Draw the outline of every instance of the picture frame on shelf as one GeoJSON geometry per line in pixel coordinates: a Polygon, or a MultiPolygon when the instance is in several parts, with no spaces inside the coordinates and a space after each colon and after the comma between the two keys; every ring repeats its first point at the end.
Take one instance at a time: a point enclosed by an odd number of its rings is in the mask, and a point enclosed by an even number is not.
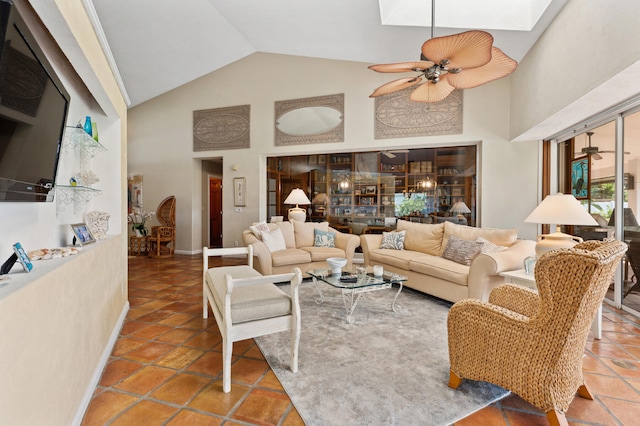
{"type": "Polygon", "coordinates": [[[242,207],[246,206],[246,178],[242,177],[237,177],[239,178],[234,178],[234,206],[238,207],[242,207]]]}
{"type": "Polygon", "coordinates": [[[462,194],[462,189],[460,188],[453,188],[452,191],[452,195],[455,196],[461,196],[462,194]]]}
{"type": "Polygon", "coordinates": [[[374,185],[370,186],[366,186],[365,189],[365,193],[368,194],[375,194],[376,192],[376,186],[372,186],[374,185]]]}
{"type": "Polygon", "coordinates": [[[86,223],[77,223],[69,225],[74,233],[75,242],[77,242],[82,246],[96,242],[95,238],[89,229],[86,223]]]}
{"type": "Polygon", "coordinates": [[[571,194],[577,199],[588,199],[590,192],[590,166],[589,155],[578,158],[571,161],[571,194]]]}

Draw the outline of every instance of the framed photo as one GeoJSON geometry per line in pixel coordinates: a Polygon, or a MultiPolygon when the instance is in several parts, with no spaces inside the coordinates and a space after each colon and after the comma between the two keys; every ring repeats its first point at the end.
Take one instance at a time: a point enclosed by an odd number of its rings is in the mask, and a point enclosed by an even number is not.
{"type": "Polygon", "coordinates": [[[322,164],[322,165],[326,164],[326,156],[325,154],[322,154],[318,155],[318,164],[322,164]]]}
{"type": "Polygon", "coordinates": [[[452,191],[452,195],[454,196],[458,196],[462,195],[462,189],[460,188],[453,188],[452,191]]]}
{"type": "Polygon", "coordinates": [[[376,192],[376,186],[366,186],[366,194],[375,194],[376,192]]]}
{"type": "Polygon", "coordinates": [[[571,194],[577,199],[588,199],[590,192],[590,165],[589,156],[585,156],[571,161],[571,194]]]}
{"type": "Polygon", "coordinates": [[[234,206],[246,206],[246,178],[241,177],[239,178],[234,178],[234,206]]]}
{"type": "Polygon", "coordinates": [[[74,233],[76,241],[82,246],[96,241],[94,237],[91,233],[86,223],[78,223],[70,225],[74,233]]]}
{"type": "Polygon", "coordinates": [[[318,161],[317,155],[309,155],[309,165],[315,165],[319,162],[318,161]]]}

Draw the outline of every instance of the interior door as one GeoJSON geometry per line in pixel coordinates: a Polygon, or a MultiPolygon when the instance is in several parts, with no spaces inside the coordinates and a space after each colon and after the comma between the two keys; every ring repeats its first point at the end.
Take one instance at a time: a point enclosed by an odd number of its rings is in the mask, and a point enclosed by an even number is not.
{"type": "Polygon", "coordinates": [[[209,247],[222,247],[222,179],[210,178],[209,183],[209,218],[210,224],[209,247]]]}

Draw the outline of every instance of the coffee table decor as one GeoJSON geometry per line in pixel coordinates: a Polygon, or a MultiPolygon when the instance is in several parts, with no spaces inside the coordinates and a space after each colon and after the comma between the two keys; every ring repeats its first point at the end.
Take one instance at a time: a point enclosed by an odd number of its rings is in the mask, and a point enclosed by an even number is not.
{"type": "Polygon", "coordinates": [[[348,323],[352,323],[353,314],[360,298],[364,293],[392,288],[394,284],[399,287],[391,304],[392,311],[396,313],[399,306],[396,305],[396,301],[402,290],[403,286],[402,282],[407,280],[407,277],[392,273],[386,273],[381,276],[377,276],[372,273],[360,274],[357,275],[344,271],[340,274],[334,274],[332,269],[321,268],[307,271],[307,274],[312,277],[312,281],[319,295],[315,302],[319,304],[324,303],[324,295],[318,283],[320,281],[330,285],[335,288],[340,289],[346,313],[346,318],[348,323]]]}

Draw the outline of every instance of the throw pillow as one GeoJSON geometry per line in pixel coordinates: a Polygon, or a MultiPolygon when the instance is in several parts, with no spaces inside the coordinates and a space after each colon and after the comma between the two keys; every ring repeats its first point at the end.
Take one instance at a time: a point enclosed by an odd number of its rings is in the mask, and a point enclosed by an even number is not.
{"type": "Polygon", "coordinates": [[[268,248],[270,252],[273,252],[286,249],[286,245],[284,237],[280,229],[277,228],[269,232],[261,232],[262,240],[268,248]]]}
{"type": "Polygon", "coordinates": [[[464,240],[454,236],[450,236],[448,242],[442,255],[443,258],[453,261],[457,263],[469,266],[473,260],[481,251],[483,243],[476,240],[472,241],[468,240],[464,240]]]}
{"type": "Polygon", "coordinates": [[[482,237],[478,237],[476,241],[481,242],[482,244],[481,253],[494,253],[503,251],[508,249],[508,247],[498,245],[482,237]]]}
{"type": "Polygon", "coordinates": [[[261,239],[261,233],[264,232],[270,232],[270,230],[265,220],[260,222],[258,222],[251,224],[250,229],[252,232],[256,237],[256,238],[261,239]]]}
{"type": "Polygon", "coordinates": [[[332,248],[335,247],[335,237],[336,233],[334,232],[323,231],[318,229],[314,229],[314,247],[328,247],[332,248]]]}
{"type": "Polygon", "coordinates": [[[383,235],[381,243],[380,248],[387,249],[404,250],[404,244],[406,232],[405,229],[401,231],[387,232],[383,232],[383,235]]]}

